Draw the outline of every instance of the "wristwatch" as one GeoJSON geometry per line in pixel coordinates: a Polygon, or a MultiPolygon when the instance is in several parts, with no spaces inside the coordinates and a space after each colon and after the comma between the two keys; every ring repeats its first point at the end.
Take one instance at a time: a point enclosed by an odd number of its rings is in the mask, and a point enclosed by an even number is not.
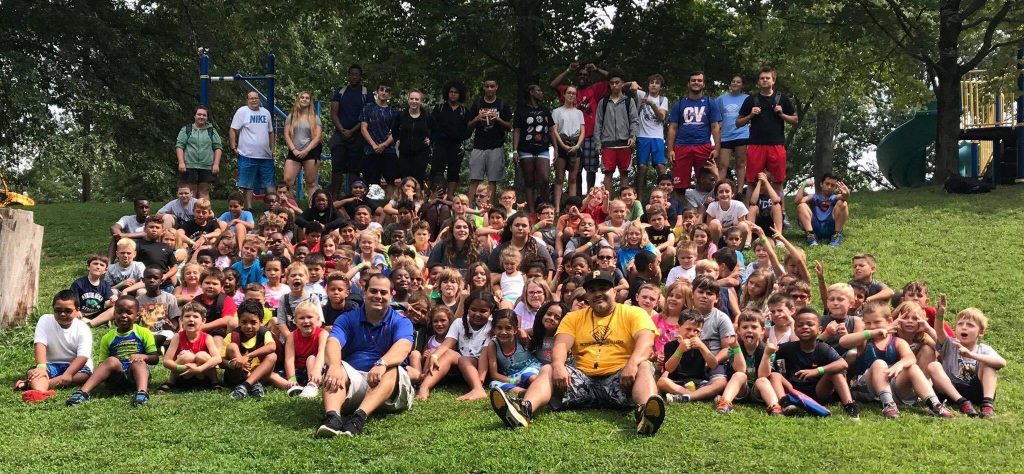
{"type": "Polygon", "coordinates": [[[387,363],[381,358],[382,359],[379,359],[372,365],[387,368],[387,363]]]}

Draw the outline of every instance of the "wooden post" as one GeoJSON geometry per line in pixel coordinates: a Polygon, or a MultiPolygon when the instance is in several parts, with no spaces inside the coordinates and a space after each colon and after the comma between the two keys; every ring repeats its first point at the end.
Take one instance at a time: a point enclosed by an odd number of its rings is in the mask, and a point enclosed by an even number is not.
{"type": "Polygon", "coordinates": [[[3,208],[0,212],[0,329],[6,329],[25,324],[35,308],[38,293],[40,261],[43,237],[43,227],[33,223],[33,212],[19,209],[3,208]]]}

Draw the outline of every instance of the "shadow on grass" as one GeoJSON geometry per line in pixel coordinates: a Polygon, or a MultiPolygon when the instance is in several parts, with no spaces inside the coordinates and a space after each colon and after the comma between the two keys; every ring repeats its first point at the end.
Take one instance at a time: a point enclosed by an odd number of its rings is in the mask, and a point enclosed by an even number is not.
{"type": "Polygon", "coordinates": [[[263,408],[267,420],[287,429],[295,431],[313,431],[319,424],[323,415],[323,403],[322,398],[310,399],[291,397],[273,403],[265,404],[263,408]]]}

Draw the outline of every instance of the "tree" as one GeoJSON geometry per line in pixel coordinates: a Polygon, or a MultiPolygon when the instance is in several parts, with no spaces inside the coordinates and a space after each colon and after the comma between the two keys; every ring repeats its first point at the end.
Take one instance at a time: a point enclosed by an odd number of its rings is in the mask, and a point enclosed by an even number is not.
{"type": "Polygon", "coordinates": [[[926,72],[928,84],[933,88],[938,106],[938,119],[935,152],[936,158],[934,180],[939,183],[951,176],[958,175],[958,148],[961,104],[960,83],[963,76],[980,65],[985,58],[1001,47],[1024,42],[1024,2],[1017,0],[990,1],[986,0],[914,0],[896,1],[858,0],[856,3],[870,22],[902,53],[922,64],[926,72]]]}

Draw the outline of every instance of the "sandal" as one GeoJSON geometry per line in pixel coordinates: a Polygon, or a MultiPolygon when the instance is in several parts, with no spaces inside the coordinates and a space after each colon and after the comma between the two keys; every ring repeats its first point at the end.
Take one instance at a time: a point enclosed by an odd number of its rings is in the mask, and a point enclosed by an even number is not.
{"type": "Polygon", "coordinates": [[[29,385],[27,380],[21,379],[20,379],[16,381],[14,385],[13,390],[18,391],[23,391],[27,389],[29,385]]]}

